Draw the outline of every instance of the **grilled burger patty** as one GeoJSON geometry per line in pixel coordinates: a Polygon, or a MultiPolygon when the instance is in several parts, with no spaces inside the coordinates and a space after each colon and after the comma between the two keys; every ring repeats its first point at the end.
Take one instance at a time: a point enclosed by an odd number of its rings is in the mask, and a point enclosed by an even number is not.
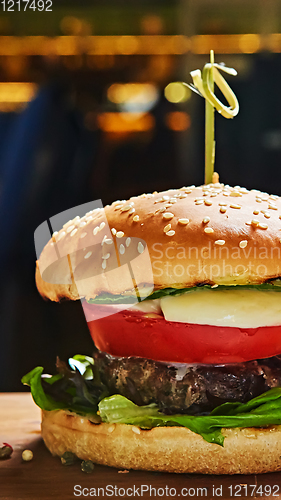
{"type": "Polygon", "coordinates": [[[224,402],[246,402],[271,388],[281,385],[281,356],[274,357],[241,363],[222,365],[204,365],[170,364],[137,357],[122,358],[109,355],[97,350],[94,354],[95,365],[102,381],[112,394],[119,393],[139,405],[154,403],[165,413],[176,413],[199,414],[208,412],[224,402]]]}

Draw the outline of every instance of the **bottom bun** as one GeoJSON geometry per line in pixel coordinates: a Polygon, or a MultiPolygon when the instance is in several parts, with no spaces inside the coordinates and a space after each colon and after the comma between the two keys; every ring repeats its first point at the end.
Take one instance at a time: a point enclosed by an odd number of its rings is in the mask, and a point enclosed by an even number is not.
{"type": "Polygon", "coordinates": [[[121,424],[94,424],[86,418],[61,411],[42,411],[42,435],[46,445],[53,455],[62,456],[64,452],[71,451],[83,460],[91,460],[96,463],[113,467],[128,469],[136,469],[182,473],[220,474],[256,474],[277,471],[281,470],[281,425],[266,428],[226,429],[221,430],[225,436],[224,447],[206,442],[202,437],[183,427],[158,427],[147,431],[131,425],[121,424]]]}

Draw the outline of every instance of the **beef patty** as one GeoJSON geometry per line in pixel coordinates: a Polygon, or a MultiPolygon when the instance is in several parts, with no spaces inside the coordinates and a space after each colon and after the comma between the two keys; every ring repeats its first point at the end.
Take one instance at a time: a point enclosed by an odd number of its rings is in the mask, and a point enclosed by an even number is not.
{"type": "Polygon", "coordinates": [[[281,386],[281,356],[235,364],[223,365],[198,365],[180,364],[159,362],[148,359],[133,357],[125,358],[113,356],[97,351],[94,353],[95,365],[101,380],[108,388],[111,394],[119,393],[139,405],[154,403],[165,413],[177,413],[200,414],[210,411],[224,402],[245,402],[259,395],[273,387],[281,386]]]}

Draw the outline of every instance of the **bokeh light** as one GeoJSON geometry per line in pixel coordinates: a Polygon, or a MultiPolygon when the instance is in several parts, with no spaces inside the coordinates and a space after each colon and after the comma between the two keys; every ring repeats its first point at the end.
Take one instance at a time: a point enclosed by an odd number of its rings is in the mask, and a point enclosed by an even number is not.
{"type": "Polygon", "coordinates": [[[176,103],[184,102],[188,100],[191,96],[191,90],[187,87],[181,82],[170,82],[165,88],[164,93],[166,98],[169,102],[176,103]]]}
{"type": "Polygon", "coordinates": [[[178,132],[186,130],[190,127],[191,123],[191,121],[190,117],[187,113],[180,111],[177,111],[173,112],[167,113],[165,121],[168,128],[174,131],[178,132]]]}

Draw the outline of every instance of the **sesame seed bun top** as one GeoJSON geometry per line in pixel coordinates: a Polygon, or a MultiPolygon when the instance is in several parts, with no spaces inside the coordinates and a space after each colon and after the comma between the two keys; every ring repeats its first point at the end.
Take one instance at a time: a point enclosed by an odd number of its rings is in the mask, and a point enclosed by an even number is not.
{"type": "Polygon", "coordinates": [[[281,198],[258,191],[216,183],[197,187],[192,186],[133,197],[128,200],[117,201],[102,209],[96,209],[81,218],[77,217],[65,224],[59,232],[55,233],[43,250],[36,267],[37,286],[42,296],[57,301],[62,298],[77,299],[84,297],[90,298],[104,292],[116,294],[130,292],[136,284],[141,292],[144,286],[148,293],[154,289],[169,287],[191,287],[200,283],[240,285],[251,283],[258,284],[280,276],[281,236],[281,198]]]}

